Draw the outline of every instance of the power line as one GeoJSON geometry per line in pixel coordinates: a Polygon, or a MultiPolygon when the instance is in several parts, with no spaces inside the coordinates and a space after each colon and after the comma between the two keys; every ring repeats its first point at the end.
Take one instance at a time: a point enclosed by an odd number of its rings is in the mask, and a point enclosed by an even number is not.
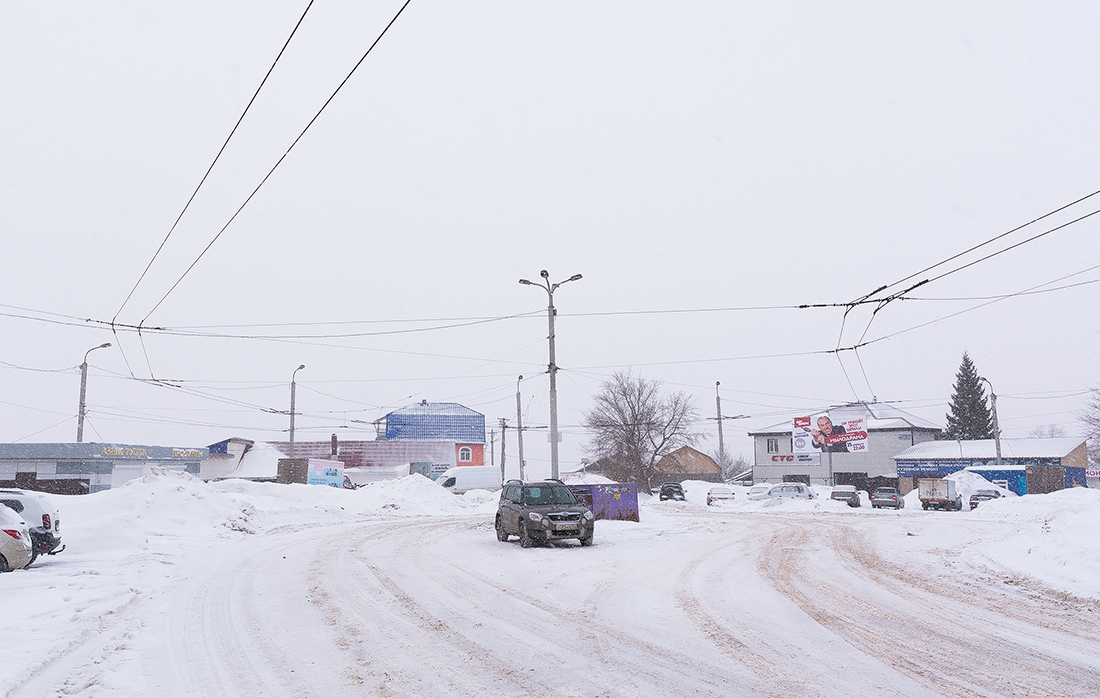
{"type": "Polygon", "coordinates": [[[273,71],[310,9],[314,0],[310,0],[307,6],[246,106],[186,203],[135,284],[112,319],[113,323],[129,301],[169,239],[223,153],[273,71]]]}
{"type": "Polygon", "coordinates": [[[354,74],[407,7],[412,0],[406,0],[390,21],[383,29],[348,74],[340,83],[268,172],[240,206],[191,264],[139,323],[139,328],[153,314],[198,263],[242,211],[290,153],[354,74]]]}

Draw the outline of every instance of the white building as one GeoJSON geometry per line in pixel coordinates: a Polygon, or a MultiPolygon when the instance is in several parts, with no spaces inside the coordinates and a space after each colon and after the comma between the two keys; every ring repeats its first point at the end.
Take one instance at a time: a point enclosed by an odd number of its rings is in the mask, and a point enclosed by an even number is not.
{"type": "Polygon", "coordinates": [[[863,489],[897,485],[897,471],[894,455],[919,443],[935,440],[943,431],[940,426],[892,406],[880,403],[856,403],[824,411],[836,422],[861,418],[865,420],[867,434],[866,449],[858,452],[795,453],[793,449],[793,419],[750,434],[754,441],[754,482],[798,481],[814,485],[851,484],[863,489]]]}

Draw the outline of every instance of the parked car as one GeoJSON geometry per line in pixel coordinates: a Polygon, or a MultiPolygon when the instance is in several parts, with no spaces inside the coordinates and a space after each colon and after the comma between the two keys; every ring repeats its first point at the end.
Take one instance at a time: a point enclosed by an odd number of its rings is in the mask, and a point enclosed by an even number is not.
{"type": "Polygon", "coordinates": [[[970,509],[975,509],[981,501],[987,501],[1003,497],[1000,491],[992,489],[976,490],[971,496],[969,501],[970,505],[970,509]]]}
{"type": "Polygon", "coordinates": [[[770,486],[766,491],[754,495],[750,492],[749,499],[760,500],[774,498],[791,498],[814,499],[815,496],[810,486],[800,482],[787,482],[770,486]]]}
{"type": "Polygon", "coordinates": [[[766,494],[768,490],[773,486],[767,482],[762,484],[754,485],[750,487],[746,495],[748,499],[760,499],[762,495],[766,494]]]}
{"type": "Polygon", "coordinates": [[[495,521],[496,534],[499,541],[506,542],[512,534],[519,537],[521,547],[527,548],[537,543],[573,538],[578,539],[582,546],[589,546],[593,544],[595,516],[588,508],[581,504],[567,486],[559,480],[524,482],[517,480],[509,480],[502,490],[495,521]]]}
{"type": "Polygon", "coordinates": [[[502,478],[500,468],[493,466],[459,466],[448,470],[438,477],[438,481],[443,488],[455,494],[461,494],[474,489],[496,490],[501,488],[502,478]]]}
{"type": "Polygon", "coordinates": [[[896,488],[880,487],[875,490],[870,496],[871,503],[873,508],[889,507],[897,509],[903,509],[905,504],[903,497],[896,488]]]}
{"type": "Polygon", "coordinates": [[[707,496],[707,506],[712,505],[715,501],[729,500],[733,500],[735,497],[734,493],[727,487],[714,487],[709,490],[707,496]]]}
{"type": "Polygon", "coordinates": [[[686,493],[680,483],[676,482],[662,484],[659,491],[659,501],[672,500],[684,501],[686,498],[686,493]]]}
{"type": "Polygon", "coordinates": [[[52,555],[60,552],[65,548],[61,543],[59,512],[39,493],[17,489],[0,489],[0,503],[13,511],[27,524],[32,545],[32,562],[40,555],[52,555]]]}
{"type": "Polygon", "coordinates": [[[855,486],[849,485],[839,485],[833,487],[830,495],[830,499],[838,501],[845,501],[850,507],[859,508],[861,505],[859,494],[855,486]]]}
{"type": "Polygon", "coordinates": [[[10,508],[0,506],[0,572],[7,572],[29,566],[34,558],[30,534],[24,520],[10,508]]]}

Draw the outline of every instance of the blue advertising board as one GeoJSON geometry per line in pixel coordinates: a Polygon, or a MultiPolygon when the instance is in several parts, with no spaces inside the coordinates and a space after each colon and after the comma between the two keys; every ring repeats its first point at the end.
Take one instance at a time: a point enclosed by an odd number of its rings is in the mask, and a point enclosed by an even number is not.
{"type": "Polygon", "coordinates": [[[343,463],[339,461],[312,459],[308,459],[307,484],[312,485],[325,485],[338,488],[343,488],[343,463]]]}

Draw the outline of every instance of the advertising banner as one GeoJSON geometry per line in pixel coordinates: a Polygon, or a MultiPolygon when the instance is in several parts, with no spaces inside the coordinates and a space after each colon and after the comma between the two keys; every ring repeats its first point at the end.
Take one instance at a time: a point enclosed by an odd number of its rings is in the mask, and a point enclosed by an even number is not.
{"type": "Polygon", "coordinates": [[[338,488],[343,488],[343,462],[337,461],[314,459],[308,459],[307,484],[312,485],[325,485],[338,488]]]}
{"type": "Polygon", "coordinates": [[[863,452],[867,451],[867,431],[864,417],[859,417],[844,419],[838,414],[835,420],[828,412],[812,416],[795,418],[792,431],[792,453],[820,453],[831,452],[836,453],[863,452]]]}

